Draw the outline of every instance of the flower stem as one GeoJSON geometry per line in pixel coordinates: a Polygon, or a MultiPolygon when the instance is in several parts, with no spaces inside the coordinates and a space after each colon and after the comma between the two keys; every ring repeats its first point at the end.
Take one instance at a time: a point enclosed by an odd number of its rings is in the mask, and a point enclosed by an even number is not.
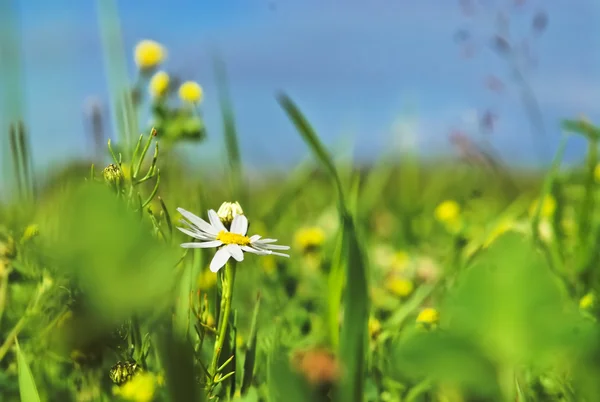
{"type": "Polygon", "coordinates": [[[216,337],[215,347],[209,371],[213,377],[216,375],[220,354],[223,348],[227,332],[231,310],[231,304],[233,293],[233,288],[235,277],[235,262],[227,262],[225,269],[222,286],[223,290],[221,304],[220,319],[218,323],[217,338],[216,337]]]}

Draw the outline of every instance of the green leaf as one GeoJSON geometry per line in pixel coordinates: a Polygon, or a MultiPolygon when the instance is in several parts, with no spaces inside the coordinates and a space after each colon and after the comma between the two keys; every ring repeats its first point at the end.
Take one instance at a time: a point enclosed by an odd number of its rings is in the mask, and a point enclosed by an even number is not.
{"type": "Polygon", "coordinates": [[[104,318],[122,320],[135,313],[154,312],[168,303],[173,284],[179,273],[175,268],[180,253],[178,249],[168,245],[153,236],[150,221],[143,220],[120,199],[102,185],[90,184],[81,186],[66,194],[59,204],[69,208],[61,208],[55,216],[55,225],[46,229],[56,231],[56,242],[50,245],[49,254],[58,258],[59,266],[76,279],[89,302],[89,306],[104,318]]]}
{"type": "Polygon", "coordinates": [[[580,321],[579,314],[571,306],[569,299],[559,279],[553,275],[543,257],[529,240],[516,233],[509,233],[502,236],[476,258],[472,266],[459,279],[459,286],[446,301],[441,312],[442,318],[447,317],[450,321],[449,331],[466,336],[504,364],[528,362],[535,364],[552,361],[554,356],[567,346],[566,340],[572,339],[572,328],[580,321]]]}
{"type": "Polygon", "coordinates": [[[440,332],[417,332],[396,346],[393,355],[393,361],[398,374],[415,381],[425,378],[433,380],[462,386],[473,391],[481,392],[490,395],[497,394],[496,374],[494,365],[483,356],[471,342],[451,334],[440,332]]]}
{"type": "Polygon", "coordinates": [[[20,396],[22,402],[38,402],[41,400],[31,371],[25,356],[19,346],[18,340],[15,340],[15,344],[18,364],[18,376],[20,396]]]}

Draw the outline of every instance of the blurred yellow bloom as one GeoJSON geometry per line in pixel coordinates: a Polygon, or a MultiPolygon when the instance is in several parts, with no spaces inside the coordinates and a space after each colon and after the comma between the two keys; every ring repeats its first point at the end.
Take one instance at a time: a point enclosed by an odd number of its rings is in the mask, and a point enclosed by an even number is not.
{"type": "Polygon", "coordinates": [[[395,295],[402,298],[406,297],[410,295],[414,289],[414,285],[412,281],[402,278],[393,278],[388,280],[386,284],[387,289],[395,295]]]}
{"type": "Polygon", "coordinates": [[[191,103],[197,103],[201,102],[203,95],[202,89],[199,84],[193,81],[186,81],[180,86],[179,91],[179,97],[184,101],[191,103]]]}
{"type": "Polygon", "coordinates": [[[392,270],[393,270],[401,272],[406,270],[406,269],[409,265],[410,259],[409,254],[404,251],[399,251],[394,254],[391,264],[392,270]]]}
{"type": "Polygon", "coordinates": [[[436,309],[432,308],[423,308],[425,309],[421,310],[416,319],[416,322],[420,324],[433,325],[438,323],[439,319],[439,313],[436,309]]]}
{"type": "MultiPolygon", "coordinates": [[[[556,209],[556,200],[550,195],[546,195],[543,200],[541,204],[540,217],[545,218],[550,218],[554,213],[556,209]]],[[[537,208],[541,200],[537,199],[530,205],[529,212],[530,216],[534,216],[536,212],[536,208],[537,208]]]]}
{"type": "Polygon", "coordinates": [[[594,306],[596,302],[596,298],[594,294],[592,293],[588,293],[580,299],[579,304],[580,309],[586,310],[594,306]]]}
{"type": "Polygon", "coordinates": [[[459,204],[455,201],[451,200],[446,200],[439,204],[436,208],[434,213],[437,220],[444,223],[456,220],[460,214],[460,208],[459,204]]]}
{"type": "Polygon", "coordinates": [[[436,208],[434,212],[435,217],[440,223],[444,224],[449,231],[454,232],[458,232],[460,228],[461,222],[460,218],[461,210],[460,205],[456,201],[450,200],[446,200],[439,204],[436,208]]]}
{"type": "Polygon", "coordinates": [[[317,227],[310,227],[306,228],[303,228],[297,231],[295,237],[296,243],[301,250],[305,252],[313,250],[318,248],[324,243],[325,239],[325,233],[321,228],[317,227]]]}
{"type": "Polygon", "coordinates": [[[594,177],[596,182],[600,182],[600,163],[598,164],[597,164],[594,170],[594,177]]]}
{"type": "Polygon", "coordinates": [[[381,331],[382,326],[381,325],[380,321],[375,318],[371,317],[370,316],[368,323],[368,329],[370,337],[373,338],[377,337],[381,331]]]}
{"type": "Polygon", "coordinates": [[[36,224],[29,224],[25,229],[23,235],[21,239],[21,243],[24,243],[30,240],[35,237],[39,234],[39,226],[36,224]]]}
{"type": "Polygon", "coordinates": [[[113,389],[113,393],[126,400],[138,402],[149,402],[153,400],[157,385],[158,379],[154,374],[146,372],[142,372],[132,377],[132,379],[121,386],[120,387],[116,386],[113,389]]]}
{"type": "Polygon", "coordinates": [[[143,70],[152,68],[163,62],[166,57],[166,52],[162,45],[152,40],[142,40],[136,45],[134,53],[135,62],[138,67],[143,70]]]}
{"type": "Polygon", "coordinates": [[[199,289],[206,291],[209,290],[214,287],[217,281],[217,275],[215,275],[208,269],[204,269],[199,275],[197,284],[199,289]]]}
{"type": "Polygon", "coordinates": [[[277,269],[277,265],[275,257],[270,255],[264,256],[261,260],[263,271],[263,272],[268,275],[274,275],[277,269]]]}
{"type": "Polygon", "coordinates": [[[168,74],[164,71],[160,71],[155,73],[150,80],[149,85],[149,90],[150,94],[154,97],[160,97],[165,95],[167,91],[169,86],[170,78],[168,74]]]}

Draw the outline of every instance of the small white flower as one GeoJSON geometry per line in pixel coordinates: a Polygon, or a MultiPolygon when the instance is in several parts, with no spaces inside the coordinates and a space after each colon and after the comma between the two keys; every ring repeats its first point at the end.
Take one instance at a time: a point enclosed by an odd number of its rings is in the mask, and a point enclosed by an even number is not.
{"type": "Polygon", "coordinates": [[[226,264],[230,257],[242,262],[244,258],[243,252],[248,252],[260,255],[275,255],[289,257],[289,255],[272,250],[288,250],[290,246],[275,245],[276,239],[262,239],[260,235],[246,236],[248,228],[248,219],[243,215],[237,213],[234,217],[229,231],[224,225],[217,214],[213,209],[208,211],[209,223],[183,208],[177,208],[178,212],[188,220],[181,220],[189,229],[177,227],[181,231],[201,242],[184,243],[180,246],[184,248],[219,248],[211,261],[210,270],[215,273],[226,264]]]}

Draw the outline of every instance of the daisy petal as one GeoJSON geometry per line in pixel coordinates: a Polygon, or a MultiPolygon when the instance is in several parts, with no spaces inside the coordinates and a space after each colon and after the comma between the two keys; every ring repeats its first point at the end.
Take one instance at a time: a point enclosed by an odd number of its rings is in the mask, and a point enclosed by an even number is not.
{"type": "Polygon", "coordinates": [[[234,259],[238,261],[238,262],[243,261],[244,258],[242,250],[239,245],[234,244],[230,244],[225,247],[234,259]]]}
{"type": "Polygon", "coordinates": [[[213,242],[189,242],[187,243],[182,243],[180,246],[183,248],[203,248],[212,247],[216,247],[218,246],[208,245],[208,246],[206,245],[213,242]]]}
{"type": "Polygon", "coordinates": [[[265,255],[267,254],[263,251],[247,246],[241,246],[241,248],[243,251],[252,253],[260,255],[265,255]]]}
{"type": "Polygon", "coordinates": [[[267,249],[278,250],[289,250],[290,248],[289,246],[279,245],[268,244],[262,246],[267,249]]]}
{"type": "Polygon", "coordinates": [[[199,245],[194,248],[213,248],[221,246],[223,244],[221,241],[217,240],[213,240],[211,241],[195,243],[199,245]]]}
{"type": "Polygon", "coordinates": [[[272,243],[277,242],[277,239],[273,239],[268,238],[264,239],[261,239],[256,242],[260,243],[272,243]]]}
{"type": "Polygon", "coordinates": [[[213,272],[217,272],[224,266],[231,256],[231,255],[226,248],[220,248],[215,254],[210,264],[210,271],[213,272]]]}
{"type": "Polygon", "coordinates": [[[200,229],[210,234],[216,235],[219,232],[215,228],[205,221],[192,213],[182,208],[177,208],[177,210],[180,214],[191,222],[195,225],[200,229]]]}
{"type": "Polygon", "coordinates": [[[271,255],[282,256],[280,257],[285,257],[289,258],[289,255],[287,254],[276,252],[271,252],[271,255]]]}
{"type": "Polygon", "coordinates": [[[210,240],[214,239],[214,236],[210,237],[205,234],[202,232],[185,229],[186,228],[177,227],[177,229],[189,236],[200,240],[210,240]]]}
{"type": "Polygon", "coordinates": [[[214,234],[216,234],[221,231],[223,231],[228,232],[228,231],[223,224],[215,211],[211,209],[208,212],[209,219],[211,223],[213,228],[218,232],[214,234]]]}
{"type": "Polygon", "coordinates": [[[259,235],[254,235],[250,237],[250,242],[253,243],[260,239],[262,237],[259,235]]]}
{"type": "Polygon", "coordinates": [[[247,234],[246,233],[248,228],[248,222],[247,218],[243,215],[235,215],[232,222],[230,231],[233,233],[239,234],[243,236],[247,234]]]}

